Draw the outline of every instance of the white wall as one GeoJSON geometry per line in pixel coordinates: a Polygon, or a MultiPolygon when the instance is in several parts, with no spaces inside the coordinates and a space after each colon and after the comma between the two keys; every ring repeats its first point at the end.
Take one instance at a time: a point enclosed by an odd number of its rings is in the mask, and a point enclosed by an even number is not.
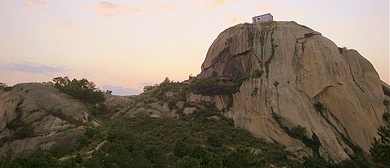
{"type": "Polygon", "coordinates": [[[265,22],[269,21],[273,21],[273,16],[271,15],[262,15],[264,16],[259,16],[252,18],[252,22],[254,23],[265,22]]]}

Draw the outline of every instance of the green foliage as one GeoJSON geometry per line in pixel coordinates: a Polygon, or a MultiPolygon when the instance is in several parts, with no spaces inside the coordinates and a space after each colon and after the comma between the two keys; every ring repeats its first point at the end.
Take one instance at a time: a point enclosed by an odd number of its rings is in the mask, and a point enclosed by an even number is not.
{"type": "Polygon", "coordinates": [[[227,95],[232,94],[238,91],[238,87],[235,83],[228,81],[227,82],[221,81],[214,77],[211,77],[207,78],[196,78],[191,81],[190,85],[190,89],[194,91],[194,93],[198,94],[207,95],[227,95]]]}
{"type": "Polygon", "coordinates": [[[259,157],[252,153],[250,149],[248,148],[243,147],[239,146],[232,151],[227,152],[229,153],[224,154],[223,159],[222,167],[231,168],[241,168],[260,167],[265,167],[266,163],[267,163],[264,157],[259,157]]]}
{"type": "Polygon", "coordinates": [[[227,107],[229,110],[231,106],[232,108],[234,101],[233,95],[228,95],[227,107]]]}
{"type": "Polygon", "coordinates": [[[274,84],[275,87],[278,87],[279,83],[278,81],[275,81],[274,84]]]}
{"type": "Polygon", "coordinates": [[[39,150],[38,151],[31,155],[27,157],[23,157],[15,159],[12,159],[11,155],[9,154],[6,156],[1,158],[0,161],[0,167],[3,168],[27,168],[25,167],[32,168],[45,168],[56,167],[60,167],[60,164],[50,153],[39,150]]]}
{"type": "Polygon", "coordinates": [[[83,162],[83,158],[81,156],[79,152],[74,158],[74,162],[80,164],[83,162]]]}
{"type": "MultiPolygon", "coordinates": [[[[372,156],[372,159],[375,163],[384,167],[390,167],[390,159],[389,161],[390,155],[390,123],[388,119],[386,119],[386,125],[379,128],[378,133],[380,137],[379,139],[375,138],[374,137],[374,141],[371,145],[373,146],[370,148],[370,152],[372,156]]],[[[389,113],[385,113],[384,116],[384,118],[388,118],[388,114],[389,113]],[[385,117],[385,114],[386,114],[387,117],[385,117]]]]}
{"type": "Polygon", "coordinates": [[[108,108],[105,104],[101,103],[97,103],[99,104],[89,105],[88,107],[88,111],[95,115],[102,115],[107,113],[108,109],[108,108]]]}
{"type": "Polygon", "coordinates": [[[322,114],[326,109],[321,102],[318,102],[314,104],[316,110],[322,114]]]}
{"type": "Polygon", "coordinates": [[[8,91],[12,90],[13,87],[8,86],[6,83],[1,83],[0,81],[0,90],[8,91]]]}
{"type": "Polygon", "coordinates": [[[277,22],[273,21],[267,21],[269,22],[265,22],[259,23],[263,26],[266,27],[270,26],[275,23],[277,22]]]}
{"type": "Polygon", "coordinates": [[[242,82],[248,79],[249,78],[238,71],[235,72],[232,77],[226,78],[225,78],[214,76],[206,78],[195,78],[190,81],[190,90],[197,94],[208,95],[228,95],[233,94],[239,91],[239,87],[241,86],[242,82]]]}
{"type": "Polygon", "coordinates": [[[256,86],[253,90],[251,94],[252,97],[256,96],[258,93],[259,88],[256,86]]]}
{"type": "Polygon", "coordinates": [[[292,127],[291,130],[287,127],[282,124],[282,118],[278,115],[276,113],[272,113],[272,115],[275,120],[284,131],[285,132],[290,136],[294,138],[298,139],[302,142],[308,147],[312,148],[316,155],[319,155],[319,148],[321,145],[319,139],[315,133],[314,132],[311,139],[305,136],[306,130],[306,128],[299,125],[295,127],[292,127]]]}
{"type": "Polygon", "coordinates": [[[272,116],[279,125],[281,125],[281,117],[275,113],[273,112],[272,111],[272,116]]]}
{"type": "Polygon", "coordinates": [[[253,46],[254,34],[250,29],[248,32],[248,44],[251,46],[253,46]]]}
{"type": "Polygon", "coordinates": [[[299,125],[295,127],[292,127],[290,131],[290,136],[291,136],[297,139],[303,139],[304,136],[305,138],[306,128],[299,125]]]}
{"type": "Polygon", "coordinates": [[[92,82],[91,82],[84,78],[80,80],[75,79],[71,80],[66,76],[67,77],[57,77],[53,79],[54,85],[57,88],[61,91],[75,98],[87,103],[94,104],[102,102],[105,100],[104,93],[104,92],[97,88],[96,89],[96,85],[92,82]]]}
{"type": "Polygon", "coordinates": [[[18,139],[22,139],[32,136],[34,132],[34,130],[30,123],[28,124],[23,123],[19,129],[18,128],[14,135],[14,138],[18,139]]]}
{"type": "Polygon", "coordinates": [[[390,104],[389,100],[385,99],[383,99],[383,103],[385,106],[389,106],[390,104]]]}
{"type": "Polygon", "coordinates": [[[383,115],[383,119],[388,123],[390,123],[390,112],[385,112],[383,115]]]}
{"type": "Polygon", "coordinates": [[[260,78],[264,72],[263,70],[259,70],[257,69],[253,72],[252,77],[253,78],[260,78]]]}
{"type": "Polygon", "coordinates": [[[182,158],[177,161],[177,166],[175,167],[180,168],[199,168],[201,167],[198,159],[189,157],[190,156],[186,156],[182,158]]]}
{"type": "Polygon", "coordinates": [[[76,147],[80,148],[88,146],[91,143],[95,140],[102,137],[100,131],[95,128],[91,127],[88,127],[85,133],[77,138],[76,138],[75,142],[76,142],[78,146],[76,147]]]}
{"type": "Polygon", "coordinates": [[[84,161],[85,167],[103,167],[114,164],[128,167],[131,163],[132,167],[181,167],[185,166],[190,167],[230,167],[227,164],[237,161],[235,165],[242,164],[241,167],[261,165],[277,162],[282,165],[289,165],[286,155],[281,147],[275,144],[267,143],[254,137],[249,133],[241,129],[235,127],[229,124],[228,120],[220,116],[221,120],[211,120],[207,117],[218,115],[214,112],[210,111],[198,111],[193,114],[178,120],[170,118],[153,118],[143,115],[139,115],[133,118],[118,118],[111,121],[109,126],[107,139],[108,143],[98,151],[94,153],[91,159],[84,161]],[[254,154],[251,149],[259,149],[260,153],[254,154]],[[130,162],[129,157],[139,161],[137,162],[130,162]],[[246,156],[243,158],[235,158],[239,156],[246,156]]]}
{"type": "Polygon", "coordinates": [[[172,101],[172,103],[176,104],[177,101],[186,99],[185,98],[185,94],[187,89],[188,89],[188,85],[183,83],[178,82],[170,81],[168,77],[166,77],[164,81],[158,85],[154,86],[151,87],[153,88],[146,88],[146,89],[151,91],[154,98],[156,98],[160,100],[169,100],[163,95],[167,92],[170,91],[174,93],[175,94],[174,97],[170,100],[168,101],[172,101]]]}

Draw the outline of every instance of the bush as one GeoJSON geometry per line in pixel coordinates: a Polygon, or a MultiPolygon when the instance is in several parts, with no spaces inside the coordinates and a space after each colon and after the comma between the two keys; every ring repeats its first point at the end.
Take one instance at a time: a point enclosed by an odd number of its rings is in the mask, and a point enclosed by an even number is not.
{"type": "Polygon", "coordinates": [[[67,77],[57,77],[53,79],[54,85],[57,88],[61,91],[75,98],[87,103],[94,104],[103,102],[105,100],[104,93],[104,92],[97,88],[96,89],[96,85],[92,82],[89,82],[88,80],[84,78],[80,80],[75,79],[71,80],[66,76],[67,77]]]}
{"type": "Polygon", "coordinates": [[[316,110],[322,114],[325,110],[325,108],[321,102],[316,102],[318,103],[314,103],[316,104],[314,105],[316,110]]]}
{"type": "Polygon", "coordinates": [[[253,90],[251,94],[252,97],[256,96],[258,93],[259,88],[256,86],[253,90]]]}
{"type": "MultiPolygon", "coordinates": [[[[387,122],[385,126],[382,126],[378,129],[378,133],[380,137],[379,139],[375,138],[374,137],[374,142],[372,143],[372,147],[370,148],[370,152],[372,156],[372,160],[376,163],[383,166],[384,167],[390,167],[390,160],[389,162],[390,154],[390,124],[387,119],[386,122],[387,122]]],[[[387,114],[388,117],[388,113],[384,113],[387,114]]]]}
{"type": "Polygon", "coordinates": [[[274,84],[275,87],[278,87],[279,83],[278,81],[275,81],[274,84]]]}
{"type": "Polygon", "coordinates": [[[306,128],[299,125],[295,127],[292,127],[290,131],[290,136],[291,136],[297,139],[303,139],[304,136],[305,138],[306,128]]]}
{"type": "Polygon", "coordinates": [[[244,75],[237,71],[238,72],[234,73],[232,77],[228,78],[226,78],[214,76],[206,78],[195,78],[190,81],[190,90],[195,93],[197,94],[208,95],[210,96],[215,95],[230,95],[235,93],[239,91],[239,87],[241,86],[242,82],[248,79],[248,77],[244,75]]]}
{"type": "Polygon", "coordinates": [[[0,82],[0,90],[8,91],[12,90],[13,87],[8,86],[7,84],[3,83],[0,82]]]}
{"type": "Polygon", "coordinates": [[[259,70],[257,69],[253,72],[252,77],[253,78],[260,78],[264,72],[262,71],[264,70],[259,70]]]}
{"type": "Polygon", "coordinates": [[[15,133],[14,137],[17,139],[23,139],[29,137],[33,135],[34,131],[33,126],[32,128],[31,124],[23,124],[15,133]]]}
{"type": "Polygon", "coordinates": [[[385,99],[383,99],[383,103],[385,106],[389,106],[390,104],[389,100],[385,99]]]}
{"type": "Polygon", "coordinates": [[[177,161],[177,168],[199,168],[201,167],[198,159],[189,157],[190,156],[186,156],[177,161]]]}

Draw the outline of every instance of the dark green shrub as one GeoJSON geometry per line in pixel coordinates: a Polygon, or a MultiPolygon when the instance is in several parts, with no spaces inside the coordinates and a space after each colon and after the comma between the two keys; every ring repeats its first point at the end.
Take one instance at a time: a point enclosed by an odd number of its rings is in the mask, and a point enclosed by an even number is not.
{"type": "Polygon", "coordinates": [[[274,84],[275,87],[278,87],[279,83],[278,81],[275,81],[274,84]]]}
{"type": "Polygon", "coordinates": [[[88,106],[88,111],[92,113],[91,114],[97,115],[101,115],[106,114],[109,112],[108,108],[105,104],[101,103],[97,103],[99,104],[92,104],[88,106]]]}
{"type": "Polygon", "coordinates": [[[390,123],[390,112],[385,112],[383,115],[383,119],[388,123],[390,123]]]}
{"type": "Polygon", "coordinates": [[[12,90],[13,87],[8,86],[7,84],[3,83],[0,82],[0,90],[8,91],[12,90]]]}
{"type": "MultiPolygon", "coordinates": [[[[371,145],[373,146],[370,148],[370,152],[372,156],[372,160],[376,163],[384,167],[390,167],[390,159],[389,161],[390,155],[390,123],[388,119],[387,120],[385,119],[386,121],[387,122],[385,126],[381,126],[378,130],[378,133],[380,137],[379,139],[375,138],[374,137],[374,141],[371,145]]],[[[387,118],[389,114],[385,112],[383,118],[387,118]],[[386,115],[386,117],[385,117],[385,113],[386,115]]]]}
{"type": "Polygon", "coordinates": [[[314,105],[316,110],[322,114],[325,110],[325,108],[321,102],[316,102],[318,103],[314,103],[316,104],[314,105]]]}
{"type": "Polygon", "coordinates": [[[264,72],[262,71],[264,70],[259,70],[257,69],[253,72],[252,77],[253,78],[260,78],[264,72]]]}
{"type": "Polygon", "coordinates": [[[385,99],[383,99],[383,103],[385,106],[389,106],[390,104],[389,100],[385,99]]]}
{"type": "Polygon", "coordinates": [[[83,158],[81,156],[79,152],[74,158],[74,162],[80,164],[83,162],[83,158]]]}
{"type": "Polygon", "coordinates": [[[240,146],[229,152],[223,156],[223,162],[221,167],[232,168],[238,168],[257,167],[264,167],[266,162],[264,159],[265,158],[258,157],[254,154],[252,153],[250,149],[243,147],[240,146]]]}
{"type": "Polygon", "coordinates": [[[177,167],[178,168],[201,168],[200,163],[198,159],[189,157],[190,156],[186,156],[178,160],[176,165],[177,167]]]}
{"type": "Polygon", "coordinates": [[[256,96],[258,93],[259,88],[256,86],[253,90],[251,94],[252,97],[256,96]]]}
{"type": "Polygon", "coordinates": [[[71,80],[66,76],[67,77],[57,77],[53,79],[54,85],[57,88],[61,91],[75,98],[87,103],[94,104],[102,102],[105,100],[104,93],[104,92],[97,88],[96,89],[96,85],[92,82],[91,82],[84,78],[80,80],[75,79],[71,80]]]}
{"type": "Polygon", "coordinates": [[[32,124],[23,124],[15,133],[14,137],[17,139],[22,139],[32,136],[34,132],[34,128],[30,125],[32,124]]]}
{"type": "Polygon", "coordinates": [[[290,131],[290,136],[291,136],[297,139],[303,139],[304,136],[305,138],[306,128],[299,125],[295,127],[292,127],[290,131]]]}

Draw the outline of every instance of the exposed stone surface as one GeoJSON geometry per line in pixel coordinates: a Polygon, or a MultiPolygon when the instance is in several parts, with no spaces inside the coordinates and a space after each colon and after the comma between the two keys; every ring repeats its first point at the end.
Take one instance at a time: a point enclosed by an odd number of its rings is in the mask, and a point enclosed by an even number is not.
{"type": "MultiPolygon", "coordinates": [[[[306,136],[310,138],[315,134],[321,142],[321,154],[325,157],[329,157],[330,161],[339,162],[346,160],[351,150],[346,144],[347,140],[361,147],[365,152],[369,152],[370,145],[374,137],[377,137],[377,130],[383,123],[382,114],[387,110],[382,101],[385,97],[379,77],[373,66],[363,57],[357,51],[339,48],[334,43],[317,32],[293,22],[275,22],[270,25],[262,24],[240,24],[223,31],[212,44],[202,65],[202,72],[199,77],[210,77],[213,73],[225,77],[231,76],[238,71],[245,75],[249,76],[256,70],[263,72],[261,77],[247,79],[241,86],[239,91],[233,95],[233,105],[226,114],[234,119],[236,126],[241,127],[251,132],[256,136],[290,147],[305,149],[305,145],[298,140],[291,137],[284,131],[271,114],[274,113],[281,117],[282,125],[290,128],[298,126],[306,127],[306,136]],[[325,109],[320,111],[313,105],[319,101],[325,109]]],[[[208,96],[190,96],[190,101],[195,99],[214,102],[219,105],[222,99],[215,99],[208,96]]]]}
{"type": "Polygon", "coordinates": [[[4,93],[0,95],[0,138],[7,138],[12,139],[0,146],[0,155],[7,153],[10,149],[15,155],[23,154],[27,154],[40,148],[45,149],[49,149],[63,145],[68,145],[78,136],[84,133],[85,128],[81,126],[77,126],[88,122],[89,115],[88,114],[85,105],[65,94],[60,92],[52,86],[44,84],[32,83],[15,85],[12,90],[4,93]],[[23,129],[27,129],[31,131],[28,136],[22,139],[15,139],[14,134],[23,129]]]}
{"type": "Polygon", "coordinates": [[[191,114],[198,108],[194,107],[186,107],[185,109],[184,107],[183,113],[187,115],[191,114]]]}

